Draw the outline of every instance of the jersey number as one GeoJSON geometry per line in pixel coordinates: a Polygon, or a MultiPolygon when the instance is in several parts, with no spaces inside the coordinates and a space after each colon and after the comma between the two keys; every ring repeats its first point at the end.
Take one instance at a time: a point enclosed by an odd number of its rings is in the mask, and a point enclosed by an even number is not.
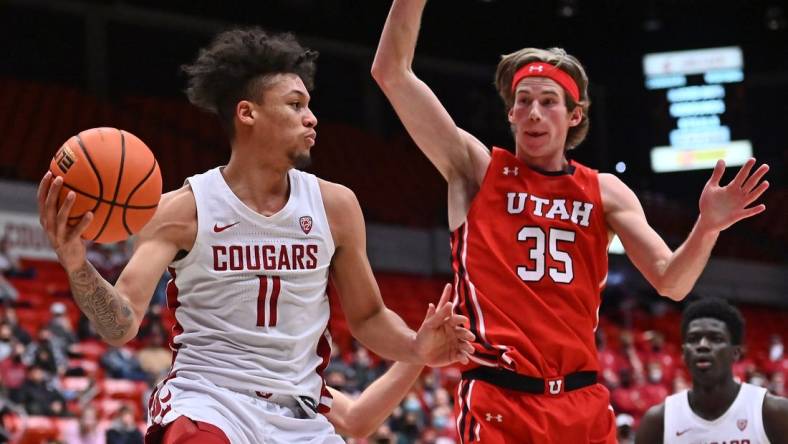
{"type": "Polygon", "coordinates": [[[523,281],[532,282],[541,280],[545,273],[546,244],[549,244],[549,253],[552,259],[563,264],[563,272],[560,268],[548,267],[550,278],[557,283],[570,283],[573,278],[572,258],[567,252],[559,249],[559,242],[574,242],[576,232],[554,228],[549,228],[547,237],[542,227],[526,226],[518,232],[518,241],[522,242],[535,241],[534,247],[530,249],[530,258],[534,263],[533,269],[523,265],[517,265],[517,274],[523,281]]]}
{"type": "Polygon", "coordinates": [[[281,286],[280,277],[274,276],[258,275],[260,285],[259,286],[257,304],[257,321],[256,325],[260,327],[272,327],[276,326],[277,320],[277,304],[281,286]],[[270,299],[268,296],[269,279],[270,281],[270,299]]]}

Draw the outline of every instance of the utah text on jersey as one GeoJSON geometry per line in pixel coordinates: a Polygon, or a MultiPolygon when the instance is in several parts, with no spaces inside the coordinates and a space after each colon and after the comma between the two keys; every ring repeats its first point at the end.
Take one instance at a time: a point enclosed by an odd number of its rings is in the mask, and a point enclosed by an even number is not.
{"type": "Polygon", "coordinates": [[[536,216],[551,219],[569,220],[574,223],[584,227],[588,227],[594,205],[590,202],[574,201],[569,201],[566,199],[551,199],[543,198],[524,192],[506,192],[507,208],[508,214],[519,214],[526,211],[536,216]],[[569,209],[571,206],[571,213],[569,209]]]}

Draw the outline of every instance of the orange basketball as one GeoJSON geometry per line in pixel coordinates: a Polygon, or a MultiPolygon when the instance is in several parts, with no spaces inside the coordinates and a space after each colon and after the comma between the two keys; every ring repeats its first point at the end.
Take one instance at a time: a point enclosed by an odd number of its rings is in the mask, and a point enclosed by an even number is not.
{"type": "Polygon", "coordinates": [[[67,140],[55,155],[50,164],[49,169],[55,177],[60,176],[65,180],[58,199],[58,208],[70,191],[76,192],[76,198],[69,216],[69,225],[76,225],[86,212],[91,211],[95,214],[90,226],[82,233],[82,238],[101,243],[110,243],[124,240],[141,229],[152,217],[160,200],[162,188],[162,179],[158,164],[151,151],[139,138],[128,132],[113,128],[94,128],[83,131],[67,140]]]}

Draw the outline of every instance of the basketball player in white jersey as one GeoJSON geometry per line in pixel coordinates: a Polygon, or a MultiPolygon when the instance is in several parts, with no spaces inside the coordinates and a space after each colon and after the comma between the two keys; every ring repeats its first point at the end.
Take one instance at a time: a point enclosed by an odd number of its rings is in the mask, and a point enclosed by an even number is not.
{"type": "Polygon", "coordinates": [[[788,443],[788,399],[767,394],[766,389],[746,383],[738,383],[733,379],[732,364],[740,358],[744,321],[739,311],[722,299],[712,298],[703,298],[689,305],[684,312],[682,322],[683,353],[684,361],[692,376],[693,388],[669,396],[664,403],[652,407],[642,419],[636,435],[636,444],[674,443],[681,444],[743,444],[788,443]]]}
{"type": "Polygon", "coordinates": [[[291,34],[271,35],[257,28],[221,32],[185,71],[188,77],[187,95],[193,104],[217,114],[229,136],[232,149],[228,164],[188,178],[183,188],[164,194],[154,217],[139,234],[132,257],[114,287],[105,281],[85,258],[85,247],[79,236],[93,217],[89,212],[73,229],[66,224],[74,199],[73,191],[58,209],[56,200],[63,180],[46,175],[39,186],[40,220],[68,276],[75,301],[108,344],[122,345],[135,336],[160,276],[168,267],[173,277],[168,287],[168,304],[176,319],[171,346],[174,353],[172,371],[154,390],[149,403],[148,443],[333,443],[342,441],[324,415],[332,401],[321,374],[329,359],[327,280],[331,272],[352,333],[364,345],[387,359],[437,366],[467,360],[473,335],[461,326],[467,319],[451,314],[448,285],[437,307],[431,305],[419,332],[414,332],[383,304],[366,255],[365,226],[359,204],[351,190],[295,169],[307,165],[316,136],[316,119],[309,106],[317,53],[302,47],[291,34]]]}

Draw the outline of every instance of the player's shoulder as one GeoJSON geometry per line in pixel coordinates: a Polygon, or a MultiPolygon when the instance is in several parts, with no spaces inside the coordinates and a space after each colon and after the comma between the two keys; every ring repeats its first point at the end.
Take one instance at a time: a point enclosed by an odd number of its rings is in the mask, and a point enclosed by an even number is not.
{"type": "Polygon", "coordinates": [[[763,405],[763,411],[764,421],[768,417],[772,418],[776,421],[786,421],[788,418],[788,398],[774,395],[767,393],[764,398],[763,405]]]}
{"type": "Polygon", "coordinates": [[[609,173],[598,173],[599,186],[602,202],[606,213],[617,210],[628,209],[639,206],[639,203],[636,195],[621,179],[614,175],[609,173]]]}
{"type": "Polygon", "coordinates": [[[194,194],[189,184],[185,184],[180,188],[163,194],[157,210],[162,212],[169,216],[180,218],[185,217],[196,217],[196,202],[194,194]]]}
{"type": "Polygon", "coordinates": [[[771,442],[783,442],[784,437],[788,435],[788,403],[788,398],[772,395],[767,393],[764,398],[762,409],[762,418],[765,433],[771,442]]]}
{"type": "Polygon", "coordinates": [[[636,438],[636,443],[660,443],[663,441],[664,429],[665,407],[665,402],[655,405],[648,409],[642,418],[638,427],[636,438]]]}
{"type": "Polygon", "coordinates": [[[141,240],[154,238],[170,240],[179,245],[191,244],[196,236],[197,220],[197,208],[195,198],[190,186],[187,184],[180,188],[163,194],[153,217],[139,234],[141,240]]]}
{"type": "Polygon", "coordinates": [[[343,185],[318,178],[318,182],[324,204],[327,212],[335,210],[340,211],[349,209],[358,206],[358,200],[354,192],[349,188],[343,185]]]}
{"type": "Polygon", "coordinates": [[[654,405],[647,410],[643,417],[643,421],[648,419],[653,421],[658,419],[660,421],[664,420],[666,404],[665,402],[658,404],[654,405]]]}

